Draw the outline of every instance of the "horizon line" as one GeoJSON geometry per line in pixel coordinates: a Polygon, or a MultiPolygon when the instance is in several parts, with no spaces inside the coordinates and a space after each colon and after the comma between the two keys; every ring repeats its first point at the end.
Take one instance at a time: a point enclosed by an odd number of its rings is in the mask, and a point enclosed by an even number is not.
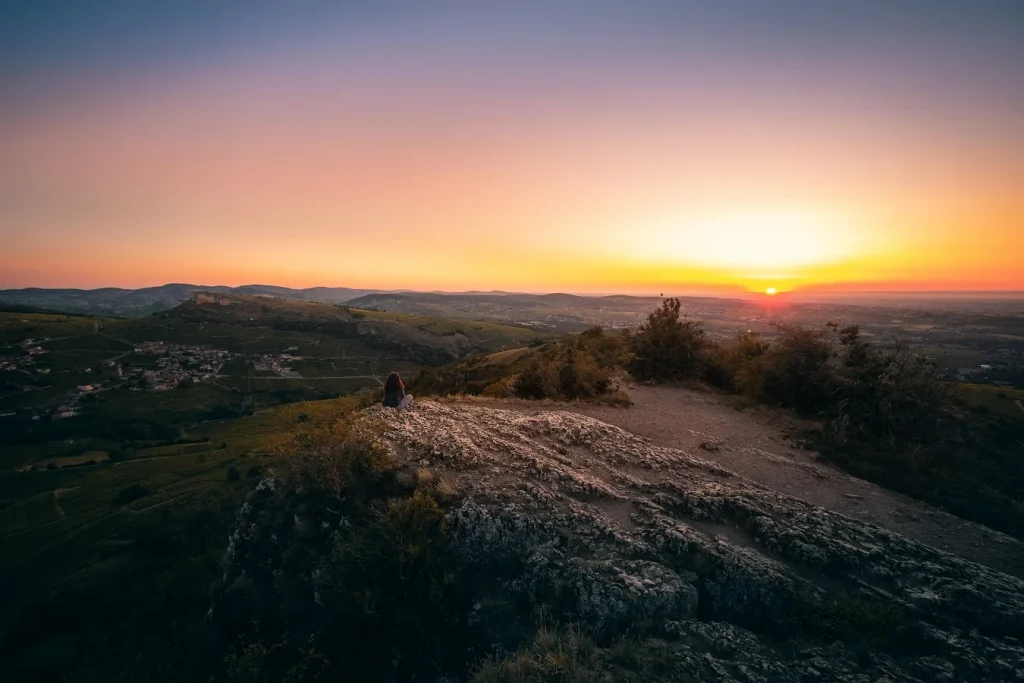
{"type": "MultiPolygon", "coordinates": [[[[0,289],[0,294],[28,290],[56,291],[65,290],[88,292],[108,290],[135,291],[173,286],[191,287],[198,291],[207,288],[239,289],[249,287],[262,287],[277,288],[297,291],[319,289],[365,290],[372,293],[387,294],[496,295],[529,295],[533,296],[564,295],[587,297],[627,296],[641,298],[655,298],[680,297],[730,299],[766,296],[764,292],[754,291],[707,290],[698,286],[691,290],[667,294],[645,293],[629,293],[621,291],[591,292],[576,292],[565,290],[531,291],[492,289],[479,289],[457,290],[399,288],[391,289],[346,285],[316,285],[301,287],[256,282],[239,285],[207,284],[197,284],[185,282],[169,282],[158,285],[150,285],[139,287],[126,287],[113,285],[96,287],[65,287],[27,286],[0,289]]],[[[777,292],[774,297],[783,298],[814,296],[918,296],[964,295],[977,296],[991,295],[1024,297],[1024,289],[917,289],[909,290],[887,289],[820,289],[816,287],[811,289],[795,289],[777,292]]]]}

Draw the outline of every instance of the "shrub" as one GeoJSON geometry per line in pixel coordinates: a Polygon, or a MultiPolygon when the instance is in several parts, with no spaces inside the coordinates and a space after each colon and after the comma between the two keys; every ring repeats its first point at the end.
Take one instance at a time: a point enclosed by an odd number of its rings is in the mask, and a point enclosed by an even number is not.
{"type": "Polygon", "coordinates": [[[720,388],[732,390],[737,389],[737,376],[751,364],[761,357],[769,349],[769,344],[763,340],[758,332],[747,331],[737,335],[731,344],[710,344],[706,347],[704,357],[704,372],[703,379],[712,385],[720,388]]]}
{"type": "Polygon", "coordinates": [[[631,349],[632,337],[629,330],[621,330],[617,332],[605,332],[602,327],[597,326],[588,329],[576,336],[572,341],[576,348],[589,354],[599,367],[610,369],[626,366],[632,359],[632,353],[631,349]]]}
{"type": "MultiPolygon", "coordinates": [[[[520,398],[565,400],[592,399],[609,393],[613,384],[612,371],[599,365],[598,361],[590,354],[573,346],[568,346],[559,350],[554,358],[534,358],[523,371],[503,381],[507,391],[520,398]]],[[[494,383],[498,386],[488,387],[493,393],[501,391],[501,383],[494,383]]]]}
{"type": "Polygon", "coordinates": [[[511,384],[514,395],[521,398],[536,399],[554,398],[559,394],[560,376],[556,364],[551,360],[546,361],[534,358],[524,370],[516,375],[511,384]]]}
{"type": "Polygon", "coordinates": [[[758,348],[755,340],[745,339],[747,357],[734,377],[735,386],[742,393],[767,404],[792,408],[804,415],[821,415],[833,401],[838,387],[834,368],[829,364],[834,354],[833,345],[826,330],[812,330],[793,325],[776,327],[780,333],[776,341],[766,348],[758,348]]]}
{"type": "Polygon", "coordinates": [[[485,386],[482,392],[482,395],[493,398],[504,398],[515,395],[514,388],[515,375],[512,376],[504,377],[485,386]]]}
{"type": "Polygon", "coordinates": [[[628,396],[614,389],[614,377],[630,357],[630,333],[626,331],[607,333],[598,326],[577,334],[540,345],[489,356],[476,356],[442,367],[423,370],[409,387],[413,392],[421,395],[471,393],[497,398],[514,397],[529,399],[574,400],[598,400],[629,404],[628,396]]]}
{"type": "Polygon", "coordinates": [[[621,638],[606,646],[599,646],[577,628],[556,629],[544,626],[539,629],[533,641],[509,657],[488,662],[478,667],[469,683],[653,683],[690,679],[677,670],[678,653],[661,641],[654,639],[621,638]]]}
{"type": "Polygon", "coordinates": [[[701,370],[701,358],[708,344],[702,322],[680,318],[681,302],[676,297],[665,300],[660,308],[651,313],[632,338],[632,351],[634,355],[628,366],[633,375],[639,379],[661,381],[681,381],[699,378],[701,370]]]}
{"type": "Polygon", "coordinates": [[[849,326],[838,330],[840,349],[839,387],[830,418],[832,437],[839,441],[857,440],[863,442],[883,441],[892,450],[938,443],[948,437],[951,426],[949,408],[951,401],[950,386],[939,377],[937,364],[931,359],[916,353],[905,342],[898,342],[890,349],[876,349],[863,339],[857,326],[849,326]]]}
{"type": "Polygon", "coordinates": [[[565,359],[559,367],[559,388],[562,395],[568,399],[588,398],[605,393],[609,390],[611,383],[610,373],[600,367],[594,357],[586,353],[570,350],[565,359]]]}

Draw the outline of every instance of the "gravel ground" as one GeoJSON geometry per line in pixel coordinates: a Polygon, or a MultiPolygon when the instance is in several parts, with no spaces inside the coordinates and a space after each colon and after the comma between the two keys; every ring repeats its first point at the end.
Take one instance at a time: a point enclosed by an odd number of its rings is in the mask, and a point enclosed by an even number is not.
{"type": "MultiPolygon", "coordinates": [[[[1009,536],[949,514],[927,504],[846,474],[811,451],[803,449],[787,435],[796,431],[800,424],[782,411],[742,406],[733,397],[714,392],[671,387],[631,386],[627,389],[635,405],[625,408],[581,403],[563,404],[516,401],[486,401],[497,406],[528,414],[555,409],[590,416],[651,440],[654,444],[675,448],[719,463],[724,467],[773,490],[802,499],[811,504],[900,533],[909,538],[1019,577],[1024,577],[1024,544],[1009,536]]],[[[469,399],[474,403],[486,399],[469,399]]]]}

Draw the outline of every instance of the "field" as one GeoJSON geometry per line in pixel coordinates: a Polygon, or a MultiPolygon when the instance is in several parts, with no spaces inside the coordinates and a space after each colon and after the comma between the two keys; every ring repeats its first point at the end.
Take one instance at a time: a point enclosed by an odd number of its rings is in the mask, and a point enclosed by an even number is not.
{"type": "Polygon", "coordinates": [[[986,409],[996,414],[1015,419],[1024,421],[1024,390],[1011,388],[977,384],[960,384],[961,394],[970,405],[986,409]]]}

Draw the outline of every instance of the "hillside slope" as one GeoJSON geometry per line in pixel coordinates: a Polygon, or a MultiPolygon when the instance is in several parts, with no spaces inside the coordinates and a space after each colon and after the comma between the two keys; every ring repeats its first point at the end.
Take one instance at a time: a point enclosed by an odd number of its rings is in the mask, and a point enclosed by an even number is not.
{"type": "Polygon", "coordinates": [[[169,317],[190,322],[246,325],[301,332],[316,332],[340,338],[357,339],[374,348],[393,351],[412,361],[428,364],[439,364],[478,351],[492,351],[520,345],[545,335],[524,328],[433,317],[363,310],[337,305],[302,301],[266,296],[246,296],[213,292],[196,292],[189,301],[165,314],[169,317]]]}

